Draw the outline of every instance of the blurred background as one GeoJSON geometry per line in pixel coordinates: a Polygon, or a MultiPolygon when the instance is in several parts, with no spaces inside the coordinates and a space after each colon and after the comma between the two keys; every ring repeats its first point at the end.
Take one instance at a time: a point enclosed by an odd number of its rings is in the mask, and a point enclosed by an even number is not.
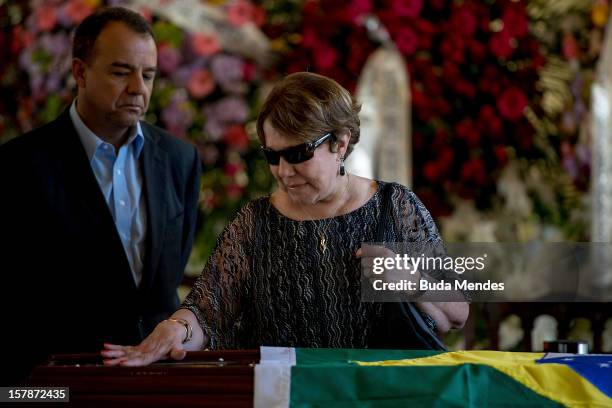
{"type": "MultiPolygon", "coordinates": [[[[102,5],[123,5],[139,11],[152,23],[158,42],[159,71],[146,120],[197,146],[203,162],[199,227],[183,290],[187,289],[201,270],[219,234],[244,202],[272,191],[273,182],[256,140],[254,122],[263,98],[276,80],[290,72],[309,71],[332,77],[363,101],[364,149],[353,171],[407,183],[428,207],[447,242],[608,241],[594,225],[607,225],[606,207],[596,204],[612,185],[596,185],[606,172],[604,150],[611,127],[594,125],[597,105],[605,107],[602,118],[607,118],[610,102],[605,74],[612,75],[605,37],[610,11],[609,0],[263,0],[171,1],[32,0],[28,1],[0,1],[0,144],[57,117],[73,100],[75,85],[70,73],[70,44],[72,31],[80,21],[102,5]],[[372,146],[391,128],[397,131],[388,139],[405,147],[397,162],[383,164],[372,146]],[[377,107],[398,97],[401,102],[392,119],[378,118],[377,107]],[[600,104],[592,104],[597,83],[601,85],[600,104]]],[[[471,317],[464,331],[450,334],[446,341],[454,348],[482,348],[512,350],[541,350],[543,340],[565,337],[589,341],[592,349],[612,352],[612,325],[610,303],[545,304],[509,304],[473,304],[471,317]]]]}

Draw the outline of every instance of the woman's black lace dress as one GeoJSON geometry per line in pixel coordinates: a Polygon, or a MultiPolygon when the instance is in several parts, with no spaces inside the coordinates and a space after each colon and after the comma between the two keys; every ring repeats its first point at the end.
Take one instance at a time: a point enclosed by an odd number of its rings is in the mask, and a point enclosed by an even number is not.
{"type": "MultiPolygon", "coordinates": [[[[360,261],[354,254],[363,242],[373,242],[380,213],[383,182],[379,182],[377,193],[363,206],[347,214],[328,219],[309,221],[295,221],[284,216],[273,207],[268,196],[252,201],[242,208],[220,237],[213,253],[182,306],[193,312],[210,340],[209,347],[213,349],[243,349],[256,348],[261,345],[303,347],[358,348],[372,347],[371,340],[382,317],[382,304],[360,302],[360,261]],[[321,233],[327,241],[325,251],[320,244],[321,233]]],[[[413,192],[401,185],[392,182],[392,212],[396,235],[387,237],[388,242],[424,242],[439,243],[441,239],[430,214],[413,192]]]]}

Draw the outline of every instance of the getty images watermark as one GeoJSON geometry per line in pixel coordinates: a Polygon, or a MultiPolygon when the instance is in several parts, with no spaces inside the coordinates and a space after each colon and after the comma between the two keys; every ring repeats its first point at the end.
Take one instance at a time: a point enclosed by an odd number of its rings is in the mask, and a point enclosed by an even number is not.
{"type": "Polygon", "coordinates": [[[519,244],[497,243],[465,243],[444,245],[440,243],[368,243],[363,245],[361,262],[362,268],[361,285],[363,301],[444,301],[525,302],[541,302],[578,301],[601,302],[612,301],[612,243],[539,243],[519,244]]]}

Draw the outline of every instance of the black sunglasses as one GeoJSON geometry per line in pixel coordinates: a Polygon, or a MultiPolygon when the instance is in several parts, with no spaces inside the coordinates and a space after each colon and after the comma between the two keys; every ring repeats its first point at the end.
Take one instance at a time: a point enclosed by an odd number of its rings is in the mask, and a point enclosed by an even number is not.
{"type": "Polygon", "coordinates": [[[263,147],[261,148],[266,158],[267,162],[271,165],[279,165],[281,155],[288,163],[295,164],[304,162],[310,159],[314,156],[314,151],[328,139],[334,135],[331,133],[327,133],[319,139],[315,141],[301,144],[277,151],[263,147]]]}

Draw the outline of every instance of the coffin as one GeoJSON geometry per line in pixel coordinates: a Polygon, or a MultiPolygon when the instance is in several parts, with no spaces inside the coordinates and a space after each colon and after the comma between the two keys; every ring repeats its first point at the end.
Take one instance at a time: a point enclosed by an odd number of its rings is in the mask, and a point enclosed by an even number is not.
{"type": "Polygon", "coordinates": [[[79,407],[125,406],[134,407],[251,407],[253,403],[254,377],[254,367],[259,361],[260,351],[226,350],[228,351],[212,351],[190,352],[183,361],[163,361],[144,367],[104,367],[100,356],[95,354],[76,354],[54,355],[46,363],[34,368],[27,385],[33,387],[42,386],[69,387],[70,406],[79,407]]]}

